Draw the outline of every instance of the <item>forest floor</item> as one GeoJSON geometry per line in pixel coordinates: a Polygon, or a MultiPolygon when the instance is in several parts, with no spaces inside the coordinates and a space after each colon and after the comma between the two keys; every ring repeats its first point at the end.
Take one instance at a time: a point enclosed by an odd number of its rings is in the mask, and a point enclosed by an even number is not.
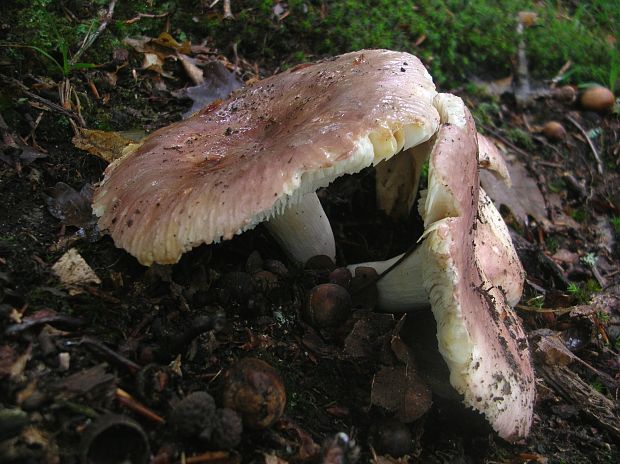
{"type": "MultiPolygon", "coordinates": [[[[481,182],[502,210],[527,274],[524,295],[516,310],[528,334],[537,376],[537,396],[532,434],[520,443],[510,444],[497,437],[481,416],[465,407],[450,389],[436,346],[434,321],[426,311],[397,315],[374,313],[372,290],[354,301],[354,311],[335,333],[324,334],[307,324],[300,315],[310,289],[327,280],[333,264],[318,261],[303,268],[291,262],[262,226],[217,245],[203,245],[185,254],[177,265],[144,267],[96,228],[90,208],[91,188],[101,181],[107,162],[74,146],[70,135],[80,127],[143,130],[145,134],[180,119],[195,101],[184,89],[209,81],[212,85],[196,89],[205,98],[225,96],[232,86],[251,84],[277,70],[239,56],[227,56],[207,47],[138,37],[95,68],[80,69],[62,78],[12,72],[10,63],[2,62],[3,91],[13,94],[13,109],[0,117],[0,266],[0,462],[78,462],[85,452],[93,462],[104,462],[113,449],[137,462],[170,463],[301,462],[389,462],[614,463],[620,461],[620,244],[620,124],[617,112],[587,112],[576,95],[558,95],[550,85],[518,106],[511,85],[499,81],[454,90],[474,112],[479,129],[501,148],[510,165],[513,187],[508,191],[484,175],[481,182]],[[208,391],[219,407],[228,387],[224,372],[246,356],[269,362],[282,378],[287,399],[284,415],[266,430],[244,430],[240,443],[230,447],[184,438],[170,425],[173,406],[193,391],[208,391]],[[434,396],[418,419],[405,424],[397,419],[404,404],[385,409],[375,380],[380,371],[398,365],[392,345],[395,336],[411,342],[412,357],[434,396]],[[58,278],[58,262],[70,249],[78,253],[95,275],[70,285],[58,278]],[[551,120],[560,122],[566,132],[557,138],[541,130],[551,120]],[[349,460],[329,460],[341,448],[349,460]],[[345,445],[337,434],[343,431],[351,440],[345,445]],[[192,57],[190,66],[178,56],[192,57]],[[89,113],[87,125],[81,111],[89,113]]],[[[385,259],[409,249],[413,230],[420,230],[419,216],[399,222],[368,206],[375,202],[374,171],[370,169],[340,179],[318,193],[336,235],[338,267],[355,262],[385,259]]]]}

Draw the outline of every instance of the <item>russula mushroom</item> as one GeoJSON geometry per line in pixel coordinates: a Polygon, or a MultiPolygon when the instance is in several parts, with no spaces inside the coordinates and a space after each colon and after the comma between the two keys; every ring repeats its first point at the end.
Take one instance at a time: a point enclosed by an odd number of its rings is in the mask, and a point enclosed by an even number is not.
{"type": "Polygon", "coordinates": [[[435,103],[440,113],[442,123],[430,156],[428,190],[422,195],[420,210],[425,226],[424,240],[415,251],[403,261],[405,281],[399,266],[378,283],[381,302],[402,304],[402,300],[384,295],[387,285],[395,292],[404,290],[408,308],[423,306],[429,301],[437,323],[439,349],[450,370],[450,383],[464,398],[464,403],[483,413],[494,429],[506,440],[512,441],[528,435],[532,420],[535,385],[527,341],[519,320],[510,306],[518,301],[522,290],[523,272],[501,217],[479,187],[477,147],[475,127],[470,114],[457,97],[439,93],[435,103]]]}
{"type": "Polygon", "coordinates": [[[433,103],[436,92],[432,79],[418,59],[410,54],[383,50],[363,50],[313,64],[302,65],[264,80],[239,92],[229,100],[211,105],[190,118],[154,132],[135,151],[109,165],[94,196],[93,209],[99,220],[99,227],[111,235],[116,245],[127,250],[143,264],[176,262],[184,252],[198,245],[228,239],[266,220],[271,231],[293,258],[303,262],[313,255],[323,254],[335,258],[335,248],[331,229],[314,191],[346,173],[354,173],[427,141],[438,130],[439,118],[433,103]]]}

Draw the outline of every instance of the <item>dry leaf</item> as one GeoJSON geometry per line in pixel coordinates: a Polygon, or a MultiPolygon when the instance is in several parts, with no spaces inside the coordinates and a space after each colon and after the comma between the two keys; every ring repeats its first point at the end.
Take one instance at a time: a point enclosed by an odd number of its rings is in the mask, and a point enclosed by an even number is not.
{"type": "Polygon", "coordinates": [[[203,75],[204,81],[202,84],[186,89],[186,95],[194,101],[190,110],[183,114],[183,118],[187,118],[205,106],[219,99],[225,99],[235,90],[243,86],[240,80],[221,63],[218,61],[213,61],[205,64],[203,75]]]}
{"type": "Polygon", "coordinates": [[[268,454],[266,453],[264,454],[265,460],[265,464],[288,464],[288,461],[285,460],[272,453],[268,454]]]}
{"type": "Polygon", "coordinates": [[[52,266],[52,270],[64,286],[69,286],[91,284],[100,284],[101,280],[77,251],[74,247],[68,251],[52,266]]]}
{"type": "Polygon", "coordinates": [[[523,164],[512,156],[506,156],[506,162],[512,183],[512,188],[508,188],[503,182],[498,180],[494,175],[484,170],[480,172],[480,179],[483,188],[498,208],[501,204],[507,207],[522,225],[527,225],[529,221],[528,216],[532,217],[539,223],[546,227],[550,225],[547,215],[545,200],[535,180],[531,177],[523,164]]]}
{"type": "Polygon", "coordinates": [[[384,367],[376,374],[373,380],[371,396],[371,403],[382,407],[393,413],[396,418],[405,423],[413,422],[427,412],[432,403],[432,396],[430,390],[411,366],[384,367]]]}
{"type": "Polygon", "coordinates": [[[72,143],[78,148],[103,159],[109,163],[130,153],[136,150],[142,144],[136,140],[123,135],[125,133],[88,129],[80,129],[78,134],[73,137],[72,143]]]}
{"type": "Polygon", "coordinates": [[[61,221],[63,225],[69,226],[82,227],[86,229],[94,227],[96,220],[92,212],[91,204],[92,202],[92,188],[91,184],[85,184],[79,192],[63,182],[59,182],[54,187],[49,190],[50,196],[46,198],[47,207],[50,214],[61,221]]]}
{"type": "Polygon", "coordinates": [[[196,60],[188,56],[183,54],[178,54],[181,64],[189,78],[196,85],[200,85],[204,83],[203,71],[195,64],[196,60]]]}

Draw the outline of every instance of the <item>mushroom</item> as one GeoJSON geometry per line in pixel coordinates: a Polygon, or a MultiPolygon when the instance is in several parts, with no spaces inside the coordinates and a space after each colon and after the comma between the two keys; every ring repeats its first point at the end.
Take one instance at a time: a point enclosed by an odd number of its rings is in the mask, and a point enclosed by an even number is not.
{"type": "Polygon", "coordinates": [[[436,92],[432,79],[420,61],[410,54],[383,50],[363,50],[309,65],[302,65],[264,80],[239,92],[229,100],[211,105],[190,118],[154,132],[134,151],[110,164],[94,196],[93,209],[99,220],[99,227],[111,235],[116,245],[130,251],[143,265],[175,263],[185,251],[201,244],[226,240],[267,220],[269,229],[293,258],[302,262],[317,254],[335,256],[334,238],[329,223],[314,192],[345,173],[355,173],[420,144],[431,138],[438,128],[439,117],[433,103],[436,92]]]}
{"type": "MultiPolygon", "coordinates": [[[[422,194],[420,209],[425,224],[424,241],[397,268],[378,282],[380,303],[402,310],[430,305],[437,322],[439,349],[450,370],[450,383],[464,397],[464,403],[483,413],[492,426],[502,438],[511,441],[527,436],[532,421],[535,386],[527,340],[519,320],[510,306],[520,299],[524,274],[501,216],[479,187],[476,132],[472,118],[459,98],[439,93],[435,102],[443,121],[430,155],[428,190],[422,194]],[[404,305],[402,296],[409,300],[404,305]]],[[[385,268],[397,258],[380,264],[385,268]]]]}

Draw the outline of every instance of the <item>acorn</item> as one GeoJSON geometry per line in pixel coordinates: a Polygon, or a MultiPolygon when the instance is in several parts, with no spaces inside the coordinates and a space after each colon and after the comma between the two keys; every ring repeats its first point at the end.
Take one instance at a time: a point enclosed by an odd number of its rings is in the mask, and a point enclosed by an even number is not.
{"type": "Polygon", "coordinates": [[[235,411],[241,416],[244,426],[253,429],[261,429],[268,428],[282,416],[286,402],[286,395],[283,383],[277,371],[266,362],[256,358],[249,357],[240,360],[226,371],[223,377],[223,404],[225,408],[229,408],[235,411]]]}
{"type": "Polygon", "coordinates": [[[344,267],[338,267],[332,271],[329,275],[329,282],[335,284],[339,285],[347,289],[348,289],[351,283],[352,277],[352,273],[348,268],[344,267]]]}
{"type": "Polygon", "coordinates": [[[580,101],[582,107],[586,110],[598,112],[605,112],[611,109],[615,103],[615,96],[608,88],[600,86],[596,86],[587,89],[581,94],[580,101]]]}
{"type": "Polygon", "coordinates": [[[306,303],[302,309],[302,317],[313,327],[319,329],[339,327],[343,322],[347,320],[351,312],[352,302],[349,292],[343,287],[339,285],[331,283],[327,283],[318,285],[312,288],[308,296],[306,303]]]}
{"type": "Polygon", "coordinates": [[[562,141],[566,139],[567,133],[563,125],[557,121],[547,121],[542,128],[542,132],[544,136],[548,139],[552,141],[562,141]]]}
{"type": "Polygon", "coordinates": [[[576,100],[577,92],[574,87],[569,85],[565,85],[552,90],[552,95],[555,100],[568,104],[572,103],[576,100]]]}

